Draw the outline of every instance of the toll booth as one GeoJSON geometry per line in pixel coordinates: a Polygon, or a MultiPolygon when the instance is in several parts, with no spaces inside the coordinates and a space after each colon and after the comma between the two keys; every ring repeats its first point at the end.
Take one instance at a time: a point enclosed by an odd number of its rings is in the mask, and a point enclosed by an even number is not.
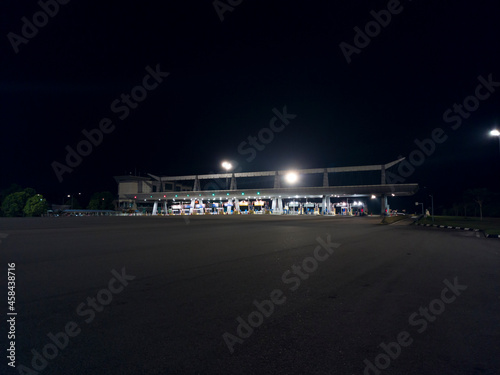
{"type": "Polygon", "coordinates": [[[182,211],[182,205],[180,204],[175,204],[171,206],[171,210],[172,214],[176,215],[180,215],[182,211]]]}
{"type": "Polygon", "coordinates": [[[300,207],[299,202],[294,201],[287,203],[286,209],[288,214],[297,215],[299,214],[299,211],[300,207]]]}
{"type": "Polygon", "coordinates": [[[249,202],[244,200],[243,200],[239,202],[240,213],[247,214],[249,210],[249,202]]]}
{"type": "Polygon", "coordinates": [[[304,209],[304,214],[308,215],[312,215],[315,214],[315,203],[307,202],[303,205],[304,209]]]}
{"type": "Polygon", "coordinates": [[[254,212],[257,214],[261,214],[264,212],[264,208],[266,204],[264,201],[260,200],[255,200],[257,201],[253,201],[252,204],[254,208],[254,212]]]}

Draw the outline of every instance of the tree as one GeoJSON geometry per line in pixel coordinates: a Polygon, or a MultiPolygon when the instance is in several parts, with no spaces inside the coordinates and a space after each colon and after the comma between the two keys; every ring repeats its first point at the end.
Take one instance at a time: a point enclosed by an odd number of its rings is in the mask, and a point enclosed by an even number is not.
{"type": "Polygon", "coordinates": [[[97,210],[114,210],[114,197],[112,193],[108,192],[101,192],[99,193],[94,193],[91,197],[90,201],[89,202],[88,209],[97,210]]]}
{"type": "Polygon", "coordinates": [[[474,202],[469,189],[462,194],[462,204],[464,211],[464,217],[467,217],[467,211],[470,209],[472,209],[472,206],[474,202]]]}
{"type": "Polygon", "coordinates": [[[32,188],[25,188],[23,191],[27,193],[29,197],[35,196],[36,194],[36,190],[32,188]]]}
{"type": "Polygon", "coordinates": [[[490,195],[490,193],[487,189],[483,188],[479,188],[481,189],[473,189],[468,191],[468,193],[472,198],[474,202],[478,204],[480,213],[480,220],[482,220],[483,216],[483,205],[490,195]]]}
{"type": "Polygon", "coordinates": [[[20,192],[24,190],[23,189],[21,186],[14,183],[10,185],[11,186],[0,191],[0,215],[3,216],[4,214],[2,211],[1,207],[6,197],[11,194],[16,192],[20,192]]]}
{"type": "Polygon", "coordinates": [[[12,217],[18,217],[23,216],[23,210],[30,196],[25,190],[20,192],[16,192],[8,195],[4,200],[2,204],[2,210],[5,216],[12,217]]]}
{"type": "Polygon", "coordinates": [[[37,195],[30,197],[27,201],[25,206],[23,210],[26,216],[40,216],[46,212],[48,208],[48,205],[46,200],[42,195],[38,194],[37,195]]]}
{"type": "Polygon", "coordinates": [[[11,186],[0,191],[0,203],[9,195],[16,192],[20,192],[24,190],[23,189],[20,185],[14,183],[10,185],[11,186]]]}

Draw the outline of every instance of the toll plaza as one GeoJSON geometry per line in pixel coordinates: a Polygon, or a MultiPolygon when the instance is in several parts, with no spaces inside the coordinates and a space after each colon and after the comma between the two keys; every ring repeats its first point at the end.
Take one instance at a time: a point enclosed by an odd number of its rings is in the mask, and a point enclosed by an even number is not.
{"type": "Polygon", "coordinates": [[[350,216],[367,214],[368,203],[373,200],[379,202],[380,215],[390,210],[388,199],[392,197],[411,196],[418,190],[418,183],[390,184],[386,182],[386,171],[396,166],[404,159],[400,159],[384,165],[377,165],[274,171],[227,173],[179,176],[158,176],[150,174],[146,177],[128,176],[119,176],[115,177],[119,185],[119,208],[141,211],[150,215],[255,214],[320,215],[341,215],[350,216]],[[340,175],[348,175],[348,182],[358,182],[358,184],[345,184],[338,183],[340,175]],[[253,184],[242,184],[247,180],[257,179],[253,184]],[[249,188],[238,187],[239,184],[249,186],[249,188]]]}

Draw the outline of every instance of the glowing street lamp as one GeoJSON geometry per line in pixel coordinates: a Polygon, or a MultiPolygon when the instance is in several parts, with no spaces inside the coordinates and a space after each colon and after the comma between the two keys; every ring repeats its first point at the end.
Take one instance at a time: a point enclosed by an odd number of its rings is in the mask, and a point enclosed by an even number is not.
{"type": "MultiPolygon", "coordinates": [[[[227,171],[225,172],[229,172],[233,167],[231,163],[226,161],[223,161],[221,164],[221,166],[227,171]]],[[[226,178],[226,190],[228,190],[228,186],[229,182],[227,176],[226,178]]]]}
{"type": "Polygon", "coordinates": [[[490,134],[490,136],[498,137],[499,141],[499,151],[500,149],[500,131],[498,129],[494,129],[492,130],[491,130],[489,134],[490,134]]]}
{"type": "Polygon", "coordinates": [[[232,169],[232,164],[230,162],[224,161],[223,161],[221,165],[226,171],[228,171],[232,169]]]}
{"type": "Polygon", "coordinates": [[[290,184],[294,184],[298,181],[298,177],[297,173],[293,172],[288,172],[285,176],[285,180],[290,184]]]}

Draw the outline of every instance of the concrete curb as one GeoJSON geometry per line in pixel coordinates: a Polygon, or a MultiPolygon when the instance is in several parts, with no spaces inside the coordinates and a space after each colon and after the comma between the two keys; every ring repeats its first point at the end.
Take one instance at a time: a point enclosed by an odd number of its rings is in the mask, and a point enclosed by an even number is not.
{"type": "Polygon", "coordinates": [[[488,234],[486,233],[482,230],[473,228],[461,227],[446,226],[442,225],[432,224],[424,224],[415,222],[414,225],[429,227],[435,227],[440,228],[451,229],[467,231],[481,232],[486,238],[500,238],[500,235],[488,234]]]}

